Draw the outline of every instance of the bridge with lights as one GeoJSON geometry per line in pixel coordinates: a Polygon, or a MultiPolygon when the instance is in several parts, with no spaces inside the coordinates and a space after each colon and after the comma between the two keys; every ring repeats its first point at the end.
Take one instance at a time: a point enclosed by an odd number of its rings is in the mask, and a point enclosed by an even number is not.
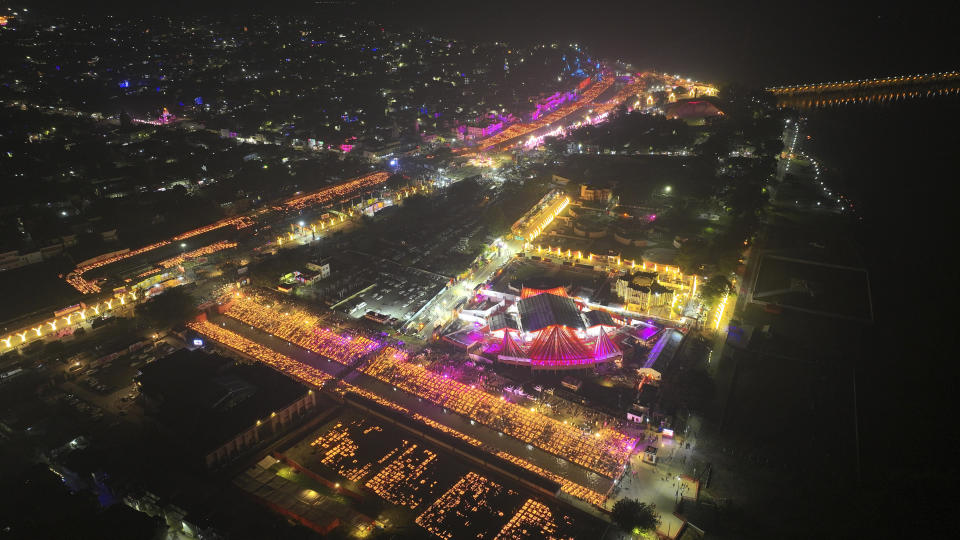
{"type": "Polygon", "coordinates": [[[775,96],[779,107],[812,108],[857,104],[885,103],[910,99],[935,97],[960,94],[960,71],[896,76],[846,81],[801,84],[787,86],[769,87],[764,90],[775,96]]]}

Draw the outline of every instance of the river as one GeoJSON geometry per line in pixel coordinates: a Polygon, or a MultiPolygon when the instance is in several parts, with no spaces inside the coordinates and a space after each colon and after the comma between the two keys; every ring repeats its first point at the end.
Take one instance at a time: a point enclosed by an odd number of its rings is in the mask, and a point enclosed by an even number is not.
{"type": "Polygon", "coordinates": [[[956,441],[953,414],[958,378],[955,356],[956,267],[952,262],[956,250],[956,182],[959,175],[955,157],[960,144],[960,98],[949,97],[870,106],[854,106],[806,111],[810,141],[804,141],[805,149],[827,167],[830,180],[840,192],[852,198],[864,220],[853,232],[870,275],[875,321],[859,338],[862,342],[857,379],[863,487],[876,504],[909,504],[909,512],[931,513],[948,498],[949,471],[956,471],[951,447],[956,441]]]}

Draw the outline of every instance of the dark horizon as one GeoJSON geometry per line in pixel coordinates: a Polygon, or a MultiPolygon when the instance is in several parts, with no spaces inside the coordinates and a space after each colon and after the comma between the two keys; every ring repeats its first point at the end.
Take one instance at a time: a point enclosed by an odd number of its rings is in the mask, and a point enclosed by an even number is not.
{"type": "Polygon", "coordinates": [[[522,46],[545,41],[575,41],[603,58],[629,61],[638,69],[657,69],[703,80],[759,86],[770,86],[946,71],[958,68],[950,20],[937,10],[856,2],[852,5],[809,1],[792,9],[757,1],[740,3],[734,8],[711,2],[645,6],[618,0],[589,5],[586,11],[573,1],[485,2],[481,7],[463,3],[438,4],[422,0],[327,1],[300,1],[271,6],[249,0],[172,1],[146,5],[113,0],[84,4],[64,0],[38,1],[25,0],[24,4],[49,14],[133,14],[187,17],[197,14],[242,17],[245,13],[276,14],[331,12],[347,18],[366,18],[389,27],[422,29],[446,37],[471,40],[504,41],[522,46]]]}

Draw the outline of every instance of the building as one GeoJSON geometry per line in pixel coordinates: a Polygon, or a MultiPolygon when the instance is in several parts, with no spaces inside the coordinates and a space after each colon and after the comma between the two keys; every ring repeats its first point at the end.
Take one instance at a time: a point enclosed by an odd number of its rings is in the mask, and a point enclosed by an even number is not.
{"type": "Polygon", "coordinates": [[[579,197],[583,201],[588,201],[597,202],[605,204],[610,202],[613,197],[613,190],[609,187],[585,184],[581,184],[579,197]]]}
{"type": "Polygon", "coordinates": [[[615,293],[625,304],[627,310],[639,313],[646,313],[656,309],[670,306],[673,302],[674,289],[663,285],[658,282],[658,272],[642,271],[622,276],[615,284],[615,293]]]}
{"type": "Polygon", "coordinates": [[[309,262],[305,265],[307,269],[316,272],[320,272],[320,279],[324,279],[330,276],[330,268],[329,259],[324,259],[316,262],[309,262]]]}
{"type": "Polygon", "coordinates": [[[667,119],[679,119],[691,123],[702,123],[706,118],[720,116],[724,114],[712,101],[701,99],[691,100],[678,101],[667,106],[665,112],[667,119]]]}
{"type": "Polygon", "coordinates": [[[669,329],[660,335],[656,342],[647,355],[638,371],[638,374],[655,382],[660,381],[662,377],[672,362],[684,337],[683,333],[675,329],[669,329]]]}
{"type": "Polygon", "coordinates": [[[243,364],[222,356],[197,350],[183,350],[144,366],[137,380],[140,391],[140,399],[147,414],[154,418],[161,427],[172,435],[171,440],[181,441],[187,452],[209,468],[218,467],[285,432],[317,407],[318,399],[312,390],[262,364],[243,364]]]}

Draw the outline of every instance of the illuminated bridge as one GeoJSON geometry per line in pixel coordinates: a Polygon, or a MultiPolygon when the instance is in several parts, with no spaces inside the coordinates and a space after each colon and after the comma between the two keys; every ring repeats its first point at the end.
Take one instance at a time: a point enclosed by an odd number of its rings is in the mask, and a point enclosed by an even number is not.
{"type": "Polygon", "coordinates": [[[864,104],[894,102],[901,100],[960,94],[960,71],[897,76],[849,81],[822,83],[815,83],[765,88],[777,98],[777,107],[813,108],[853,104],[864,104]]]}

